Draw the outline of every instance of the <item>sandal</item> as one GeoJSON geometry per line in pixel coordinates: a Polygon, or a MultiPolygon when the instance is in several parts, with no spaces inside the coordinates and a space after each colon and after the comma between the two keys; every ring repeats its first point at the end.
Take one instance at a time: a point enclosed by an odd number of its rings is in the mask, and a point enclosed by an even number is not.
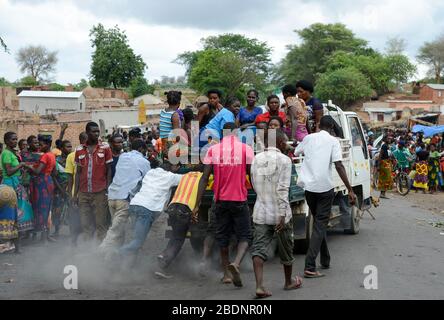
{"type": "Polygon", "coordinates": [[[265,290],[262,292],[256,292],[255,299],[265,299],[271,297],[272,297],[272,293],[269,291],[265,290]]]}
{"type": "Polygon", "coordinates": [[[305,271],[304,273],[304,277],[307,278],[318,278],[325,277],[325,275],[319,272],[315,272],[305,271]]]}
{"type": "Polygon", "coordinates": [[[240,274],[239,268],[235,265],[234,264],[230,264],[227,268],[228,271],[232,274],[233,284],[237,287],[243,287],[243,284],[241,279],[240,274]]]}
{"type": "Polygon", "coordinates": [[[303,282],[301,278],[297,276],[291,280],[295,281],[288,287],[285,287],[284,290],[288,291],[292,290],[296,290],[301,288],[303,284],[303,282]]]}

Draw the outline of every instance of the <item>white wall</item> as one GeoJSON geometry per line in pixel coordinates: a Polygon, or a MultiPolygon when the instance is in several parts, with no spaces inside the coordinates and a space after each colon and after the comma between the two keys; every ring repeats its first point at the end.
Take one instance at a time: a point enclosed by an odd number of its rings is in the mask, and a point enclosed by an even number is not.
{"type": "MultiPolygon", "coordinates": [[[[384,122],[390,122],[396,120],[396,113],[384,113],[384,122]]],[[[378,121],[378,116],[379,112],[370,112],[370,121],[378,121]]]]}
{"type": "Polygon", "coordinates": [[[21,110],[30,113],[34,113],[42,115],[57,113],[71,111],[84,111],[86,103],[85,102],[85,97],[82,95],[79,99],[71,98],[52,98],[30,97],[19,97],[19,110],[21,110]],[[82,110],[80,109],[82,103],[82,110]]]}
{"type": "MultiPolygon", "coordinates": [[[[130,108],[132,109],[105,110],[95,110],[91,111],[91,117],[92,121],[98,123],[100,126],[100,120],[103,120],[105,124],[105,130],[108,130],[107,134],[112,134],[113,128],[119,125],[129,126],[133,126],[138,125],[138,109],[130,108]]],[[[106,135],[106,132],[101,133],[106,135]]]]}

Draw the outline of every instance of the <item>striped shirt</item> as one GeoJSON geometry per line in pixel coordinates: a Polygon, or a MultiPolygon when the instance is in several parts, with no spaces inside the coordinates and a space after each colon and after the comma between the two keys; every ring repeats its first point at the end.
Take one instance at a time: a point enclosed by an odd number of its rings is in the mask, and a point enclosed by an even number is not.
{"type": "Polygon", "coordinates": [[[173,130],[172,117],[176,111],[168,111],[162,110],[160,116],[160,122],[159,126],[160,132],[160,138],[163,139],[168,138],[172,130],[173,130]]]}
{"type": "Polygon", "coordinates": [[[281,153],[278,149],[270,147],[256,156],[252,164],[251,171],[253,187],[257,194],[253,215],[253,220],[255,224],[270,225],[277,225],[281,217],[285,217],[285,223],[287,223],[292,219],[292,214],[289,201],[289,190],[291,181],[292,163],[290,158],[281,153]]]}
{"type": "Polygon", "coordinates": [[[200,180],[203,174],[204,173],[198,172],[191,172],[186,174],[182,177],[181,181],[178,186],[174,196],[170,204],[176,203],[185,205],[189,207],[192,212],[196,206],[197,194],[200,180]]]}

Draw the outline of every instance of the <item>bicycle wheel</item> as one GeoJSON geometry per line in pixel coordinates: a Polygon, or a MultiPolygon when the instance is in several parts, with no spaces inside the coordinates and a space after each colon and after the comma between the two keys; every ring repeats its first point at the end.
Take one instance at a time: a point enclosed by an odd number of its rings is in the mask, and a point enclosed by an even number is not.
{"type": "Polygon", "coordinates": [[[397,190],[400,195],[405,196],[409,193],[410,189],[410,183],[409,179],[410,179],[408,175],[404,173],[400,173],[397,178],[397,190]]]}

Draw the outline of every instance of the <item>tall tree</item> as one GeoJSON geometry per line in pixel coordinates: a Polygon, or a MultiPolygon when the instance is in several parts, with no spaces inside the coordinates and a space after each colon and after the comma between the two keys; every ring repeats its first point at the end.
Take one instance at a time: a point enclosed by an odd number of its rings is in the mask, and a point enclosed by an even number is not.
{"type": "Polygon", "coordinates": [[[93,27],[90,33],[91,42],[94,49],[92,56],[92,63],[90,73],[91,82],[93,86],[106,87],[111,85],[115,88],[120,87],[129,87],[132,81],[139,77],[143,77],[146,65],[140,55],[136,55],[128,43],[128,39],[124,31],[121,31],[118,26],[106,30],[102,24],[99,24],[93,27]]]}
{"type": "Polygon", "coordinates": [[[402,55],[405,51],[407,47],[407,42],[405,39],[398,37],[392,37],[387,40],[386,45],[385,51],[387,55],[402,55]]]}
{"type": "Polygon", "coordinates": [[[250,70],[263,75],[267,77],[271,67],[271,49],[266,43],[253,38],[248,38],[239,34],[225,34],[217,36],[211,36],[203,40],[204,50],[213,49],[220,50],[224,52],[233,52],[248,62],[250,70]]]}
{"type": "Polygon", "coordinates": [[[27,76],[19,80],[18,85],[21,86],[35,86],[39,84],[35,79],[35,78],[31,76],[27,76]]]}
{"type": "Polygon", "coordinates": [[[77,91],[83,91],[87,86],[88,88],[89,84],[87,80],[85,79],[80,79],[82,80],[78,83],[74,85],[74,89],[77,91]]]}
{"type": "Polygon", "coordinates": [[[146,79],[142,77],[139,77],[132,81],[132,82],[129,88],[128,89],[131,97],[134,98],[147,94],[151,94],[154,93],[154,87],[149,85],[146,79]]]}
{"type": "Polygon", "coordinates": [[[189,83],[192,88],[202,93],[212,88],[218,88],[222,90],[226,96],[236,96],[241,99],[244,99],[245,91],[246,86],[253,87],[259,87],[264,80],[263,78],[248,68],[249,62],[234,52],[225,52],[215,49],[208,49],[201,52],[189,75],[189,83]]]}
{"type": "Polygon", "coordinates": [[[399,87],[399,84],[407,82],[410,78],[414,76],[417,71],[417,67],[411,63],[407,56],[400,54],[395,55],[390,55],[385,57],[387,67],[390,73],[391,80],[395,82],[399,87]]]}
{"type": "Polygon", "coordinates": [[[444,69],[444,34],[436,40],[432,42],[427,42],[421,47],[417,56],[418,61],[429,66],[429,73],[434,76],[436,83],[441,83],[442,76],[444,69]]]}
{"type": "Polygon", "coordinates": [[[20,71],[35,79],[38,83],[47,80],[43,77],[45,77],[54,72],[55,72],[55,67],[58,61],[57,55],[57,51],[51,52],[43,46],[28,46],[20,49],[17,54],[16,60],[20,68],[20,71]]]}
{"type": "Polygon", "coordinates": [[[278,79],[282,83],[294,83],[299,80],[304,79],[314,82],[318,79],[319,75],[325,72],[327,63],[332,54],[338,51],[366,54],[373,54],[375,51],[367,47],[367,41],[356,37],[352,31],[347,29],[345,25],[339,23],[333,24],[326,24],[316,23],[307,28],[295,31],[302,40],[301,45],[293,45],[289,46],[289,52],[280,64],[278,71],[278,79]]]}
{"type": "MultiPolygon", "coordinates": [[[[245,64],[245,74],[256,73],[258,79],[263,79],[264,82],[271,74],[271,49],[266,43],[253,38],[248,38],[239,34],[225,34],[217,36],[212,36],[200,40],[204,49],[198,51],[190,52],[186,52],[179,55],[175,61],[176,62],[185,66],[186,68],[186,76],[190,77],[194,67],[198,64],[199,58],[208,56],[202,54],[206,52],[213,52],[209,54],[215,54],[214,51],[225,53],[230,55],[235,54],[238,63],[240,58],[245,64]]],[[[260,86],[265,85],[261,82],[254,81],[260,86]]],[[[217,61],[221,61],[224,59],[220,59],[217,61]]],[[[222,68],[221,72],[225,72],[222,68]]]]}
{"type": "Polygon", "coordinates": [[[399,83],[407,81],[416,71],[416,67],[410,63],[408,57],[401,55],[391,55],[387,56],[376,53],[369,55],[362,55],[338,51],[330,58],[327,64],[327,72],[329,72],[343,68],[352,67],[357,70],[368,79],[372,89],[376,91],[378,95],[382,95],[388,92],[390,88],[393,84],[399,85],[399,83]]]}
{"type": "Polygon", "coordinates": [[[372,92],[370,84],[362,73],[354,67],[346,67],[325,73],[320,77],[316,87],[317,96],[324,101],[331,100],[336,104],[345,109],[351,106],[356,101],[361,99],[370,97],[372,92]]]}

